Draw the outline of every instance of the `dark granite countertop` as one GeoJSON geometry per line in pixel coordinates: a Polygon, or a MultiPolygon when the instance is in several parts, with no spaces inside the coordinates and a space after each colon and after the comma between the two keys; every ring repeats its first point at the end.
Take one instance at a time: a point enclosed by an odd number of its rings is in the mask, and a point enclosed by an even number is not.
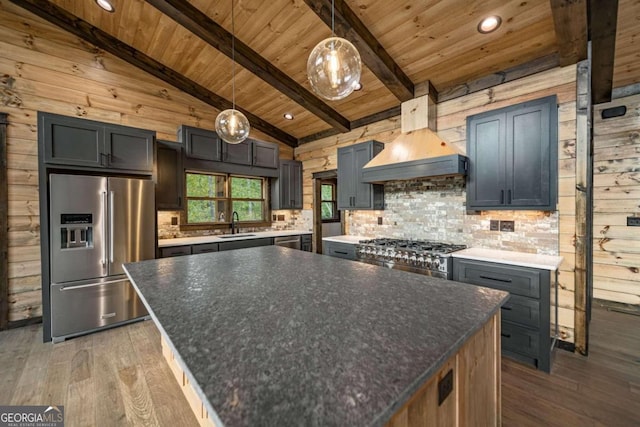
{"type": "Polygon", "coordinates": [[[508,295],[504,292],[281,247],[270,246],[146,261],[124,265],[164,337],[178,354],[180,362],[211,413],[227,426],[265,425],[354,426],[383,425],[452,354],[497,311],[508,295]]]}

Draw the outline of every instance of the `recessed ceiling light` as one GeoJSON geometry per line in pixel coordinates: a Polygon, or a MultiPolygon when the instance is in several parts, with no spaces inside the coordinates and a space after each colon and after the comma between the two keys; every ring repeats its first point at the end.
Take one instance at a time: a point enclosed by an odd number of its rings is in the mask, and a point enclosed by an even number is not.
{"type": "Polygon", "coordinates": [[[95,0],[96,4],[104,10],[110,13],[111,13],[115,12],[115,8],[111,0],[95,0]]]}
{"type": "Polygon", "coordinates": [[[498,29],[501,24],[501,17],[496,15],[490,16],[483,19],[478,25],[477,29],[479,33],[485,34],[490,33],[498,29]]]}
{"type": "Polygon", "coordinates": [[[286,113],[283,115],[286,120],[292,120],[294,119],[294,115],[291,113],[286,113]]]}
{"type": "Polygon", "coordinates": [[[359,82],[358,82],[354,84],[354,91],[358,91],[362,90],[363,87],[361,83],[359,82]]]}

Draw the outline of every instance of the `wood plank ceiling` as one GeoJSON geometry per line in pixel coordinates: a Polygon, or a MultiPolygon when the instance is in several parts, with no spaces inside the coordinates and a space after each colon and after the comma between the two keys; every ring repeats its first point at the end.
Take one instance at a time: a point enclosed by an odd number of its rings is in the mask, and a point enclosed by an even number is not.
{"type": "MultiPolygon", "coordinates": [[[[531,70],[576,62],[586,56],[586,0],[400,0],[396,1],[336,0],[336,33],[353,41],[363,56],[362,90],[336,102],[322,101],[314,95],[307,81],[306,62],[312,47],[332,33],[328,24],[331,0],[236,0],[235,12],[236,54],[236,104],[251,115],[252,126],[292,146],[324,134],[341,132],[383,117],[398,114],[400,102],[411,97],[411,89],[429,81],[444,98],[474,90],[474,82],[505,71],[531,66],[531,70]],[[480,34],[476,29],[480,19],[490,15],[500,15],[503,24],[494,34],[480,34]],[[296,118],[289,122],[282,115],[289,112],[296,118]],[[585,15],[574,12],[581,7],[585,15]]],[[[162,72],[173,70],[190,90],[218,108],[224,108],[231,99],[231,61],[230,57],[231,0],[113,0],[116,13],[106,13],[91,0],[10,0],[48,19],[45,12],[60,9],[113,37],[107,44],[118,41],[119,49],[126,45],[130,56],[139,56],[162,72]]],[[[640,5],[639,0],[620,0],[613,77],[614,87],[640,82],[640,57],[638,48],[640,5]]],[[[79,28],[76,21],[66,29],[79,28]]]]}

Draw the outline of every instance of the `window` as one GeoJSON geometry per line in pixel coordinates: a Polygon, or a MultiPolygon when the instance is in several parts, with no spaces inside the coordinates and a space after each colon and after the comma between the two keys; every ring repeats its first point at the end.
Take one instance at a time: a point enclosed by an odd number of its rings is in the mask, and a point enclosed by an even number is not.
{"type": "Polygon", "coordinates": [[[238,212],[239,222],[264,222],[266,217],[265,179],[257,177],[248,177],[220,174],[186,173],[187,224],[227,223],[231,221],[231,215],[234,211],[238,212]]]}
{"type": "Polygon", "coordinates": [[[336,194],[336,184],[333,182],[325,183],[324,181],[321,185],[321,218],[323,222],[336,222],[340,220],[339,213],[337,209],[336,194]]]}

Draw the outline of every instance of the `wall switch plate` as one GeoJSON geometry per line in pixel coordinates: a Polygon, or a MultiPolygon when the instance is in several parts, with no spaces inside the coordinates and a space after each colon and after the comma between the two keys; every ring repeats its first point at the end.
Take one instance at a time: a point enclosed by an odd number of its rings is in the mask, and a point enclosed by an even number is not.
{"type": "Polygon", "coordinates": [[[272,221],[277,221],[277,217],[276,214],[273,214],[272,217],[272,221]]]}
{"type": "Polygon", "coordinates": [[[514,221],[500,221],[500,223],[499,227],[501,232],[513,232],[515,224],[514,221]]]}
{"type": "Polygon", "coordinates": [[[500,227],[499,226],[499,220],[490,220],[490,228],[489,226],[490,231],[499,231],[500,227]]]}
{"type": "Polygon", "coordinates": [[[451,393],[453,389],[453,371],[451,368],[447,373],[438,383],[438,406],[441,406],[442,404],[451,393]]]}
{"type": "Polygon", "coordinates": [[[285,215],[279,215],[277,216],[278,220],[279,221],[285,221],[285,215]]]}
{"type": "Polygon", "coordinates": [[[627,217],[627,226],[640,226],[640,217],[634,217],[631,216],[627,217]]]}
{"type": "Polygon", "coordinates": [[[377,217],[377,221],[378,225],[383,225],[383,217],[377,217]]]}
{"type": "Polygon", "coordinates": [[[171,225],[178,225],[178,217],[171,217],[171,225]]]}

